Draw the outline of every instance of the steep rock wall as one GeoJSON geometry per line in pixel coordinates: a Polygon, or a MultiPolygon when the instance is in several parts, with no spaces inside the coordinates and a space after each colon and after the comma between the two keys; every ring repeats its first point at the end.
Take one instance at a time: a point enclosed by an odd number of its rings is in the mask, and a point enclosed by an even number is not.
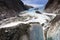
{"type": "Polygon", "coordinates": [[[60,0],[48,0],[48,4],[47,2],[45,9],[47,12],[52,12],[58,9],[60,9],[60,0]]]}
{"type": "MultiPolygon", "coordinates": [[[[18,15],[22,11],[29,9],[27,8],[28,6],[25,6],[21,0],[0,0],[0,23],[1,23],[1,21],[3,21],[5,19],[9,18],[9,19],[13,17],[17,17],[17,20],[19,16],[18,15]],[[18,16],[18,17],[17,16],[18,16]]],[[[29,24],[20,24],[13,27],[13,26],[8,28],[6,27],[6,28],[0,28],[0,40],[23,40],[23,38],[25,38],[27,40],[29,38],[29,33],[28,33],[28,30],[30,26],[29,26],[29,24]],[[28,38],[25,38],[25,37],[28,37],[28,38]],[[25,37],[23,37],[25,35],[25,37]]],[[[0,24],[0,27],[1,27],[1,24],[0,24]]],[[[6,21],[8,22],[9,20],[6,21]]],[[[2,22],[4,24],[4,22],[2,22]]],[[[20,19],[21,17],[19,18],[20,19]]],[[[16,20],[15,20],[16,21],[16,20]]]]}
{"type": "MultiPolygon", "coordinates": [[[[52,20],[50,25],[47,25],[50,27],[47,32],[47,40],[60,40],[59,36],[60,38],[60,15],[58,15],[52,20]]],[[[60,14],[60,0],[48,0],[48,2],[45,8],[45,11],[49,13],[50,11],[50,13],[53,12],[56,14],[60,14]]]]}
{"type": "Polygon", "coordinates": [[[20,0],[0,0],[0,20],[2,20],[8,18],[17,16],[21,11],[27,10],[32,7],[24,5],[24,3],[20,0]]]}

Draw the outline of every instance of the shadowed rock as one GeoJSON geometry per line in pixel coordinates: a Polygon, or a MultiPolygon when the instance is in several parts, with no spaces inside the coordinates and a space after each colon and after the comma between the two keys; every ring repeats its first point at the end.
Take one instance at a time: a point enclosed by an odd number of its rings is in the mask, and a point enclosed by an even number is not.
{"type": "MultiPolygon", "coordinates": [[[[30,25],[28,24],[20,24],[14,27],[2,28],[0,30],[0,40],[21,40],[22,36],[25,35],[28,37],[25,39],[29,39],[29,30],[28,32],[30,25]]],[[[24,38],[25,38],[25,37],[24,36],[24,38]]]]}
{"type": "MultiPolygon", "coordinates": [[[[49,27],[49,29],[45,29],[48,31],[46,31],[46,35],[45,35],[47,38],[47,40],[60,40],[60,15],[58,15],[52,20],[50,25],[48,25],[49,27]]],[[[46,13],[47,12],[51,12],[49,13],[54,12],[56,14],[60,14],[60,0],[48,0],[48,2],[45,8],[46,13]]]]}
{"type": "Polygon", "coordinates": [[[47,2],[45,9],[47,12],[52,12],[60,8],[60,0],[48,0],[48,4],[47,2]]]}
{"type": "MultiPolygon", "coordinates": [[[[54,12],[56,13],[54,14],[60,14],[60,0],[48,0],[48,4],[47,2],[45,9],[46,12],[51,12],[49,13],[54,12]]],[[[52,23],[54,23],[60,20],[60,15],[57,15],[52,21],[52,23]]]]}
{"type": "Polygon", "coordinates": [[[8,18],[17,16],[21,11],[27,10],[32,7],[24,5],[24,3],[20,0],[0,0],[0,20],[8,18]]]}
{"type": "MultiPolygon", "coordinates": [[[[29,6],[25,7],[25,6],[21,0],[0,0],[0,22],[5,19],[14,17],[18,16],[18,14],[22,11],[29,9],[27,7],[29,6]]],[[[29,24],[20,24],[18,25],[17,25],[13,27],[13,26],[8,28],[8,27],[5,28],[0,28],[0,40],[21,40],[22,36],[26,35],[24,38],[27,36],[28,38],[26,39],[29,39],[29,34],[28,30],[30,26],[29,24]]],[[[2,22],[3,24],[5,23],[3,22],[2,22]]],[[[8,19],[7,21],[9,21],[8,19]]],[[[1,27],[1,23],[0,26],[1,27]]],[[[17,18],[18,20],[18,17],[17,18]]],[[[19,17],[19,19],[20,19],[20,18],[19,17]]],[[[12,19],[11,18],[11,20],[12,20],[12,19]]],[[[23,39],[22,38],[22,40],[23,40],[23,39]]]]}

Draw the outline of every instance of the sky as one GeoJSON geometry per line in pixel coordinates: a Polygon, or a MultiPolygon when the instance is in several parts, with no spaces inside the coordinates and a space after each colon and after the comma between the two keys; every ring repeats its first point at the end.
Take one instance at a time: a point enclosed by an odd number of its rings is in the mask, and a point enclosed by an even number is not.
{"type": "Polygon", "coordinates": [[[48,1],[49,0],[21,0],[25,3],[24,4],[30,5],[36,7],[45,6],[48,1]]]}

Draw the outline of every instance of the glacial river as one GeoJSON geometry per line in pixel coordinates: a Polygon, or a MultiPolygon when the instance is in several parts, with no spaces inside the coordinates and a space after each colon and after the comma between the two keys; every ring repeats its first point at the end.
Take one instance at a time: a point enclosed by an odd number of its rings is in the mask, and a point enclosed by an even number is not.
{"type": "Polygon", "coordinates": [[[30,40],[44,40],[43,35],[43,31],[42,27],[38,24],[34,24],[33,23],[32,28],[30,32],[30,40]]]}

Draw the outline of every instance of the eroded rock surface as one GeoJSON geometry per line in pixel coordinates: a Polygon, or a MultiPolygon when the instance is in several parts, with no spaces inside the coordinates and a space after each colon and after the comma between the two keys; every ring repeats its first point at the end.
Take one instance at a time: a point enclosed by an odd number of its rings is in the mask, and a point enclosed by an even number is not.
{"type": "Polygon", "coordinates": [[[45,40],[60,40],[60,0],[48,0],[48,2],[45,8],[46,12],[51,13],[53,12],[58,15],[52,20],[50,25],[47,25],[50,27],[47,32],[47,39],[45,40]]]}
{"type": "MultiPolygon", "coordinates": [[[[22,36],[26,35],[27,39],[26,37],[26,40],[29,39],[29,30],[28,32],[30,25],[28,24],[20,24],[18,25],[14,26],[16,27],[11,27],[1,28],[0,31],[0,40],[22,40],[23,37],[22,36]]],[[[24,36],[24,38],[25,38],[25,37],[24,36]]]]}
{"type": "MultiPolygon", "coordinates": [[[[20,12],[29,9],[31,7],[27,8],[28,6],[25,6],[21,0],[0,0],[0,27],[2,27],[1,25],[6,25],[6,22],[7,24],[10,23],[14,21],[14,22],[18,20],[21,21],[21,20],[23,21],[22,19],[24,19],[23,17],[18,16],[20,12]],[[22,18],[22,19],[19,18],[22,18]]],[[[8,27],[4,26],[3,28],[0,28],[0,40],[23,40],[24,37],[26,40],[29,39],[29,31],[28,31],[30,26],[29,24],[18,24],[18,25],[13,26],[12,27],[10,26],[10,27],[7,26],[8,27]],[[22,36],[24,36],[22,39],[22,36]],[[4,27],[5,27],[5,28],[4,27]],[[24,35],[25,35],[25,36],[24,35]]]]}

